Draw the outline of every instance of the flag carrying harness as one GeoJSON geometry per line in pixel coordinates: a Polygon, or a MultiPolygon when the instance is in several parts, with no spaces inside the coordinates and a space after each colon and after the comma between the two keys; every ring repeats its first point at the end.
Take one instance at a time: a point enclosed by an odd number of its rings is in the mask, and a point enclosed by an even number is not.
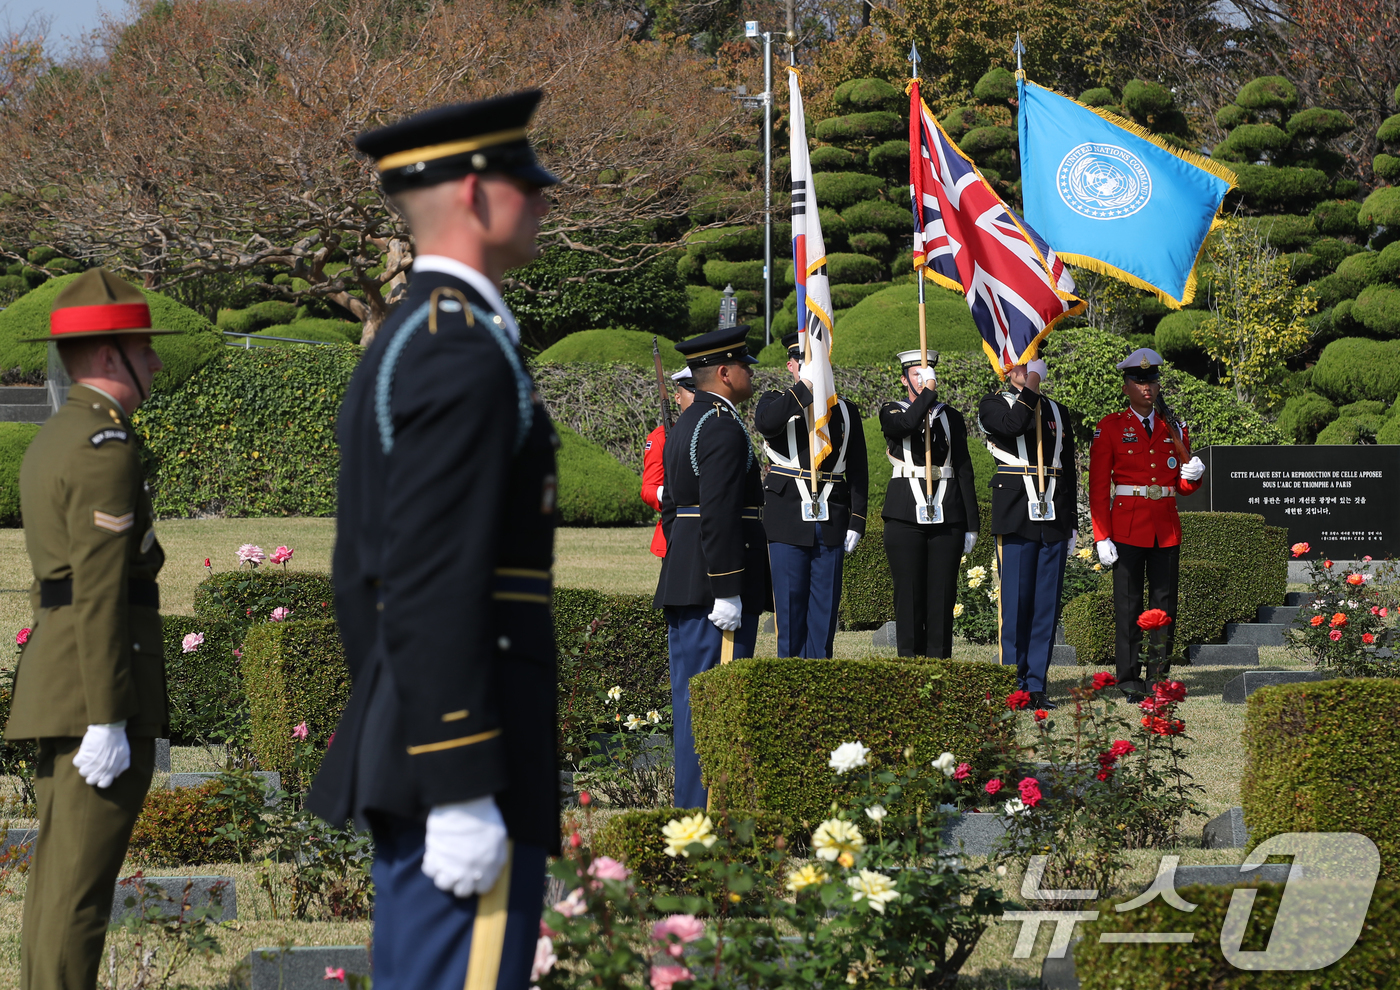
{"type": "MultiPolygon", "coordinates": [[[[944,403],[939,402],[930,410],[925,428],[931,430],[935,416],[941,425],[948,443],[948,453],[942,466],[936,469],[939,480],[937,488],[933,495],[931,511],[921,515],[920,523],[938,524],[943,522],[943,503],[949,479],[953,478],[951,433],[944,403]]],[[[929,507],[921,482],[925,479],[923,468],[914,463],[912,453],[912,442],[910,436],[902,440],[903,458],[898,460],[886,450],[886,455],[893,468],[892,479],[904,478],[908,480],[918,507],[929,507]]],[[[896,400],[903,409],[908,410],[911,404],[904,400],[896,400]]]]}

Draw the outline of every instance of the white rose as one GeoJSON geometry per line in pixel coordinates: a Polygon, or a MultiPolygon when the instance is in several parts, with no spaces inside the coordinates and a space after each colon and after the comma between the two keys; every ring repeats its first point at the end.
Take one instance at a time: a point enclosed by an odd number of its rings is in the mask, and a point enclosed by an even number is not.
{"type": "Polygon", "coordinates": [[[942,771],[945,776],[951,777],[955,771],[956,767],[956,757],[950,752],[944,751],[936,760],[931,763],[933,767],[942,771]]]}
{"type": "Polygon", "coordinates": [[[840,744],[830,755],[829,766],[839,774],[843,774],[866,764],[870,750],[857,741],[840,744]]]}

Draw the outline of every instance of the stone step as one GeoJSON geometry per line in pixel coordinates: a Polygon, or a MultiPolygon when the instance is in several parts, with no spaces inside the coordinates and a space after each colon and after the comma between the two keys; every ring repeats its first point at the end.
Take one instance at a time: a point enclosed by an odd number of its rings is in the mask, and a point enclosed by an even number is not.
{"type": "Polygon", "coordinates": [[[48,388],[41,386],[0,386],[0,405],[48,405],[49,401],[48,388]]]}
{"type": "Polygon", "coordinates": [[[163,916],[174,917],[179,914],[189,884],[189,907],[198,907],[210,902],[216,891],[222,912],[217,921],[237,920],[236,886],[232,876],[163,877],[140,877],[130,877],[118,879],[113,893],[111,921],[116,923],[127,917],[143,913],[153,907],[158,907],[163,916]]]}
{"type": "Polygon", "coordinates": [[[1191,666],[1258,666],[1258,645],[1234,643],[1232,644],[1202,644],[1189,646],[1187,652],[1191,666]]]}
{"type": "Polygon", "coordinates": [[[343,970],[346,975],[369,976],[371,963],[366,945],[341,946],[291,947],[271,947],[254,949],[248,956],[250,971],[250,990],[323,990],[328,986],[344,986],[337,977],[328,977],[326,972],[343,970]]]}
{"type": "Polygon", "coordinates": [[[1229,704],[1243,704],[1252,693],[1262,687],[1285,684],[1319,681],[1325,679],[1325,675],[1316,671],[1261,670],[1263,671],[1246,671],[1225,684],[1222,693],[1222,700],[1229,704]]]}
{"type": "Polygon", "coordinates": [[[0,421],[7,422],[42,423],[46,421],[50,413],[48,405],[10,404],[0,404],[0,421]]]}
{"type": "Polygon", "coordinates": [[[1279,646],[1286,646],[1285,628],[1282,624],[1268,623],[1226,623],[1226,640],[1228,645],[1279,646]]]}
{"type": "Polygon", "coordinates": [[[1249,838],[1249,831],[1243,820],[1242,807],[1235,806],[1209,821],[1203,828],[1203,848],[1243,848],[1247,846],[1249,838]]]}
{"type": "Polygon", "coordinates": [[[1259,606],[1257,614],[1257,623],[1275,623],[1287,626],[1296,622],[1301,606],[1296,605],[1286,606],[1259,606]]]}

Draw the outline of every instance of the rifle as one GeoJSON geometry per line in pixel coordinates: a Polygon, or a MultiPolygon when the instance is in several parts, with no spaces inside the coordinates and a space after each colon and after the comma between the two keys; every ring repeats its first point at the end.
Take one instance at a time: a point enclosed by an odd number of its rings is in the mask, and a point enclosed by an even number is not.
{"type": "Polygon", "coordinates": [[[1160,392],[1155,401],[1156,411],[1168,428],[1173,444],[1176,448],[1181,465],[1185,465],[1191,456],[1188,448],[1185,444],[1179,418],[1166,404],[1160,392]]]}
{"type": "Polygon", "coordinates": [[[665,382],[666,377],[663,368],[662,361],[656,336],[653,336],[653,357],[658,386],[661,415],[660,424],[663,428],[663,434],[668,437],[671,425],[670,410],[665,382]]]}

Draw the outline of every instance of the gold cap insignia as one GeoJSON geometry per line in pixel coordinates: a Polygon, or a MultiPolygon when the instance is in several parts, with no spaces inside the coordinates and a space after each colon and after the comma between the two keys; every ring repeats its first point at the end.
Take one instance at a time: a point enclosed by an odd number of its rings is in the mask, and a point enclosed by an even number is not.
{"type": "Polygon", "coordinates": [[[1140,367],[1145,369],[1151,366],[1149,359],[1145,354],[1140,360],[1140,367]]]}

